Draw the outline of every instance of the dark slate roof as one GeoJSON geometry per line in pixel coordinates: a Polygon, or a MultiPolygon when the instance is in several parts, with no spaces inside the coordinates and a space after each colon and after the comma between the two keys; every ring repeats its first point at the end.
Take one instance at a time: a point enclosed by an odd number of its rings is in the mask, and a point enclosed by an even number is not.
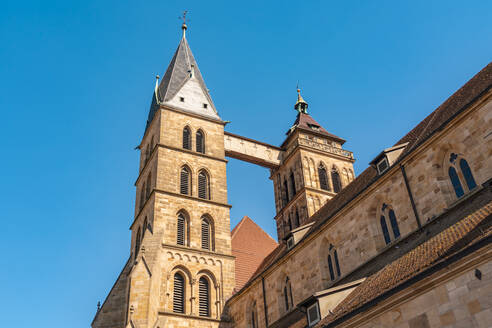
{"type": "MultiPolygon", "coordinates": [[[[409,143],[398,159],[400,159],[417,147],[428,138],[438,131],[457,115],[466,109],[479,97],[490,90],[492,86],[492,63],[490,63],[485,67],[420,123],[395,144],[395,146],[407,142],[409,143]]],[[[315,223],[306,234],[303,239],[307,238],[311,233],[320,229],[323,224],[360,194],[379,178],[376,170],[373,166],[369,166],[349,184],[317,211],[306,223],[315,221],[315,223]]],[[[282,242],[272,253],[265,258],[251,278],[250,282],[275,263],[289,252],[282,242]]]]}
{"type": "Polygon", "coordinates": [[[180,42],[176,51],[157,89],[157,96],[155,91],[153,94],[146,129],[147,129],[159,107],[159,103],[167,102],[172,99],[191,76],[191,67],[194,66],[194,74],[214,111],[217,112],[214,105],[199,69],[188,43],[185,37],[183,37],[180,42]],[[159,98],[157,102],[156,96],[159,98]]]}
{"type": "Polygon", "coordinates": [[[330,133],[325,129],[307,113],[299,112],[293,125],[291,129],[286,133],[289,135],[296,128],[303,130],[320,134],[336,140],[342,142],[342,145],[345,141],[345,140],[335,135],[330,133]],[[311,129],[311,126],[315,126],[319,127],[318,130],[311,129]]]}
{"type": "Polygon", "coordinates": [[[324,327],[329,324],[335,325],[347,315],[375,299],[387,293],[399,286],[440,263],[468,247],[490,237],[492,233],[491,221],[492,217],[492,201],[484,206],[414,249],[385,267],[367,279],[353,291],[326,317],[315,327],[324,327]]]}

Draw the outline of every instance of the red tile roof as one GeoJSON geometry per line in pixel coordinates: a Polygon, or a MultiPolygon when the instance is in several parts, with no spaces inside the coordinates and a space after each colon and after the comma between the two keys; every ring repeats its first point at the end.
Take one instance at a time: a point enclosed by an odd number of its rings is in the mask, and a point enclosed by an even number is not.
{"type": "Polygon", "coordinates": [[[232,254],[236,257],[235,264],[235,278],[236,282],[235,291],[240,290],[256,270],[259,265],[267,255],[273,251],[278,245],[272,237],[271,237],[246,215],[236,226],[231,232],[232,246],[232,254]]]}
{"type": "MultiPolygon", "coordinates": [[[[335,135],[330,133],[325,129],[316,121],[312,118],[309,114],[300,112],[297,116],[295,123],[294,121],[293,127],[296,127],[302,130],[305,130],[311,132],[315,132],[327,136],[331,138],[339,141],[343,144],[345,140],[335,135]],[[314,130],[317,128],[319,130],[314,130]]],[[[291,130],[286,133],[290,135],[291,130]]]]}
{"type": "Polygon", "coordinates": [[[354,311],[374,299],[395,288],[414,277],[448,258],[471,245],[492,235],[492,228],[491,224],[492,214],[492,201],[490,202],[458,222],[412,250],[368,278],[350,294],[333,310],[331,314],[324,318],[316,327],[322,327],[337,320],[354,311]]]}

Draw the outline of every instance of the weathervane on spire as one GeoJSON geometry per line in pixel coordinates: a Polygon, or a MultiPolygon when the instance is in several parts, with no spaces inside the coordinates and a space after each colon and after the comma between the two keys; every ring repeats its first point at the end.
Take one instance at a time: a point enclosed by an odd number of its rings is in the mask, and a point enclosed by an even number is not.
{"type": "Polygon", "coordinates": [[[182,16],[178,17],[179,19],[183,20],[182,28],[183,32],[183,38],[185,37],[186,29],[187,29],[186,20],[186,16],[188,12],[187,10],[184,10],[182,16]]]}

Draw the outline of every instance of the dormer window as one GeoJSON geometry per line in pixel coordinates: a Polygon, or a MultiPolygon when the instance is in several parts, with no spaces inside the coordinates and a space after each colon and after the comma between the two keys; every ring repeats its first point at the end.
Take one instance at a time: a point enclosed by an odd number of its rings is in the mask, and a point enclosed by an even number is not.
{"type": "Polygon", "coordinates": [[[289,249],[289,250],[295,245],[294,241],[294,237],[292,236],[288,238],[287,241],[287,249],[289,249]]]}
{"type": "Polygon", "coordinates": [[[389,164],[386,156],[384,156],[377,162],[376,166],[379,174],[381,174],[385,172],[389,167],[389,164]]]}
{"type": "Polygon", "coordinates": [[[180,97],[180,102],[184,102],[185,98],[184,100],[184,97],[180,97]]]}
{"type": "Polygon", "coordinates": [[[321,126],[315,125],[316,124],[307,123],[308,127],[313,130],[315,131],[319,131],[320,127],[321,126]]]}
{"type": "Polygon", "coordinates": [[[320,315],[319,311],[318,302],[315,303],[307,308],[308,326],[311,327],[313,326],[320,321],[320,315]]]}

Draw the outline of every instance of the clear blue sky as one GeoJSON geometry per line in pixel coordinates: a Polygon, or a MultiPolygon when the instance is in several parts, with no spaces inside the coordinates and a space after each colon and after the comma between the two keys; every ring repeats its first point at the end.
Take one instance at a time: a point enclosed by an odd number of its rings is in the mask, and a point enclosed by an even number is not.
{"type": "MultiPolygon", "coordinates": [[[[180,39],[180,23],[177,18],[184,8],[190,11],[188,39],[221,117],[233,122],[226,127],[231,132],[279,145],[294,120],[295,87],[298,79],[312,115],[329,131],[348,140],[344,147],[356,155],[356,174],[364,169],[378,152],[393,144],[491,60],[492,1],[212,1],[47,1],[6,1],[2,2],[0,14],[0,93],[2,156],[0,163],[2,186],[0,192],[3,232],[0,244],[4,256],[0,272],[2,327],[88,327],[95,313],[97,300],[103,301],[128,256],[138,162],[138,152],[134,150],[143,133],[156,73],[163,74],[180,39]]],[[[275,235],[273,189],[266,170],[232,159],[227,166],[232,225],[244,215],[252,217],[270,234],[275,235]]]]}

